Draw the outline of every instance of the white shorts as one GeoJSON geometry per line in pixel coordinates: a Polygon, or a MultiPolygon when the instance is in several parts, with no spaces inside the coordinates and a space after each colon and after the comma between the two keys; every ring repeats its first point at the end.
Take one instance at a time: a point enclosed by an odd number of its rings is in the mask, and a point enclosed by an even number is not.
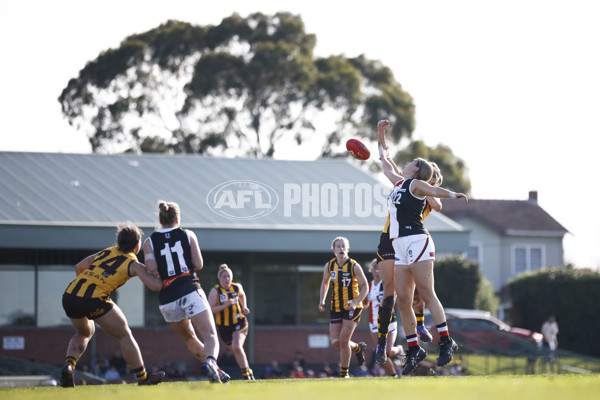
{"type": "MultiPolygon", "coordinates": [[[[394,332],[397,328],[397,321],[394,321],[390,323],[388,329],[388,333],[390,333],[394,332]]],[[[374,333],[378,333],[378,327],[377,323],[373,323],[369,322],[370,331],[374,333]]]]}
{"type": "Polygon", "coordinates": [[[395,238],[393,239],[392,243],[395,253],[395,265],[410,265],[419,261],[434,260],[435,258],[435,247],[433,241],[429,235],[425,234],[419,234],[395,238]]]}
{"type": "Polygon", "coordinates": [[[203,290],[199,289],[184,296],[175,301],[159,306],[159,308],[166,322],[170,323],[182,321],[186,318],[190,318],[210,308],[203,290]]]}

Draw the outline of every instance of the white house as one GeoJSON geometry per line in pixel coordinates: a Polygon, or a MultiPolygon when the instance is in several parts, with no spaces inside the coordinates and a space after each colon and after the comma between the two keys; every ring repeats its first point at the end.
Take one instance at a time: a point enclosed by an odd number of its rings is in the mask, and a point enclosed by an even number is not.
{"type": "Polygon", "coordinates": [[[488,200],[470,199],[468,203],[444,200],[442,213],[459,223],[466,229],[471,231],[469,249],[467,257],[478,262],[485,277],[492,282],[496,291],[500,290],[509,280],[526,271],[534,271],[544,267],[564,267],[563,238],[568,231],[537,204],[537,191],[530,191],[528,200],[488,200]]]}

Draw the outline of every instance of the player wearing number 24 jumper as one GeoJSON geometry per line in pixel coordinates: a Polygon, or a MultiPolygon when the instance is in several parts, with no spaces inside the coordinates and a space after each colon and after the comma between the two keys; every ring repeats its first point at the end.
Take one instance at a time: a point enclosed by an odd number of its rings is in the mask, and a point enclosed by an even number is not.
{"type": "Polygon", "coordinates": [[[219,351],[219,344],[212,312],[195,271],[203,268],[203,260],[196,236],[192,231],[180,228],[180,210],[178,204],[171,202],[159,201],[159,221],[161,228],[153,233],[144,243],[145,262],[149,272],[158,273],[162,282],[162,288],[159,293],[159,308],[166,322],[170,323],[177,334],[182,338],[189,350],[202,363],[202,370],[212,382],[219,383],[229,381],[229,376],[218,367],[216,361],[219,351]],[[192,322],[205,342],[203,344],[196,335],[192,322]]]}
{"type": "Polygon", "coordinates": [[[63,307],[72,324],[76,330],[76,334],[70,340],[60,378],[62,387],[75,387],[74,372],[77,362],[86,349],[95,332],[95,322],[106,332],[119,340],[123,356],[135,375],[140,385],[150,385],[159,383],[166,374],[162,371],[146,373],[139,347],[130,330],[125,316],[119,307],[109,297],[113,291],[128,281],[131,277],[138,276],[151,290],[158,291],[161,286],[160,280],[148,272],[143,264],[139,263],[136,254],[140,251],[142,231],[131,223],[117,227],[117,244],[85,258],[75,266],[77,278],[69,284],[63,295],[63,307]]]}

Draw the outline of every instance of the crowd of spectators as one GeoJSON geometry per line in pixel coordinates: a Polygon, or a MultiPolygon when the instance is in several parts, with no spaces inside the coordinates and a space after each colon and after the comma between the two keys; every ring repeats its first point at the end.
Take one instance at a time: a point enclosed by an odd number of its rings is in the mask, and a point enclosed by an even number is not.
{"type": "MultiPolygon", "coordinates": [[[[105,357],[101,359],[93,359],[90,365],[84,364],[79,366],[82,372],[89,373],[103,379],[112,384],[127,383],[135,382],[135,377],[125,361],[118,351],[112,358],[105,357]]],[[[151,371],[155,372],[161,370],[166,373],[165,380],[169,380],[173,381],[180,380],[187,380],[187,365],[183,362],[172,363],[166,360],[162,366],[152,366],[151,371]]],[[[83,381],[81,384],[85,384],[83,381]]]]}
{"type": "MultiPolygon", "coordinates": [[[[282,365],[276,359],[263,367],[262,374],[258,373],[256,378],[269,379],[295,379],[336,377],[340,375],[340,368],[339,363],[333,364],[327,363],[307,365],[301,352],[297,352],[293,360],[282,365]]],[[[109,383],[129,383],[135,380],[125,361],[117,352],[112,358],[105,357],[100,360],[93,360],[90,366],[84,365],[80,369],[104,379],[109,383]]],[[[427,361],[422,362],[419,369],[414,372],[418,375],[464,375],[468,373],[462,363],[460,356],[456,362],[448,368],[442,370],[433,365],[427,365],[427,361]]],[[[186,363],[165,361],[162,366],[152,366],[151,371],[165,370],[167,381],[188,380],[187,367],[186,363]]],[[[366,363],[361,366],[355,366],[350,375],[354,377],[380,377],[387,376],[386,371],[372,359],[370,363],[366,363]]],[[[228,354],[224,353],[219,360],[224,369],[233,372],[235,358],[228,364],[228,354]]],[[[400,358],[394,358],[394,364],[399,375],[403,366],[400,358]]]]}

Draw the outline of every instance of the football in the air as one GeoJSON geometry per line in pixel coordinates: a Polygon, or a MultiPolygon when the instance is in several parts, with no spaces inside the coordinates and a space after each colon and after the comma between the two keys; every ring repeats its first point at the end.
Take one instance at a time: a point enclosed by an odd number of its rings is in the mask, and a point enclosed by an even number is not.
{"type": "Polygon", "coordinates": [[[366,146],[362,142],[357,139],[349,139],[346,143],[346,147],[348,151],[355,159],[362,160],[367,160],[370,156],[370,152],[366,146]]]}

